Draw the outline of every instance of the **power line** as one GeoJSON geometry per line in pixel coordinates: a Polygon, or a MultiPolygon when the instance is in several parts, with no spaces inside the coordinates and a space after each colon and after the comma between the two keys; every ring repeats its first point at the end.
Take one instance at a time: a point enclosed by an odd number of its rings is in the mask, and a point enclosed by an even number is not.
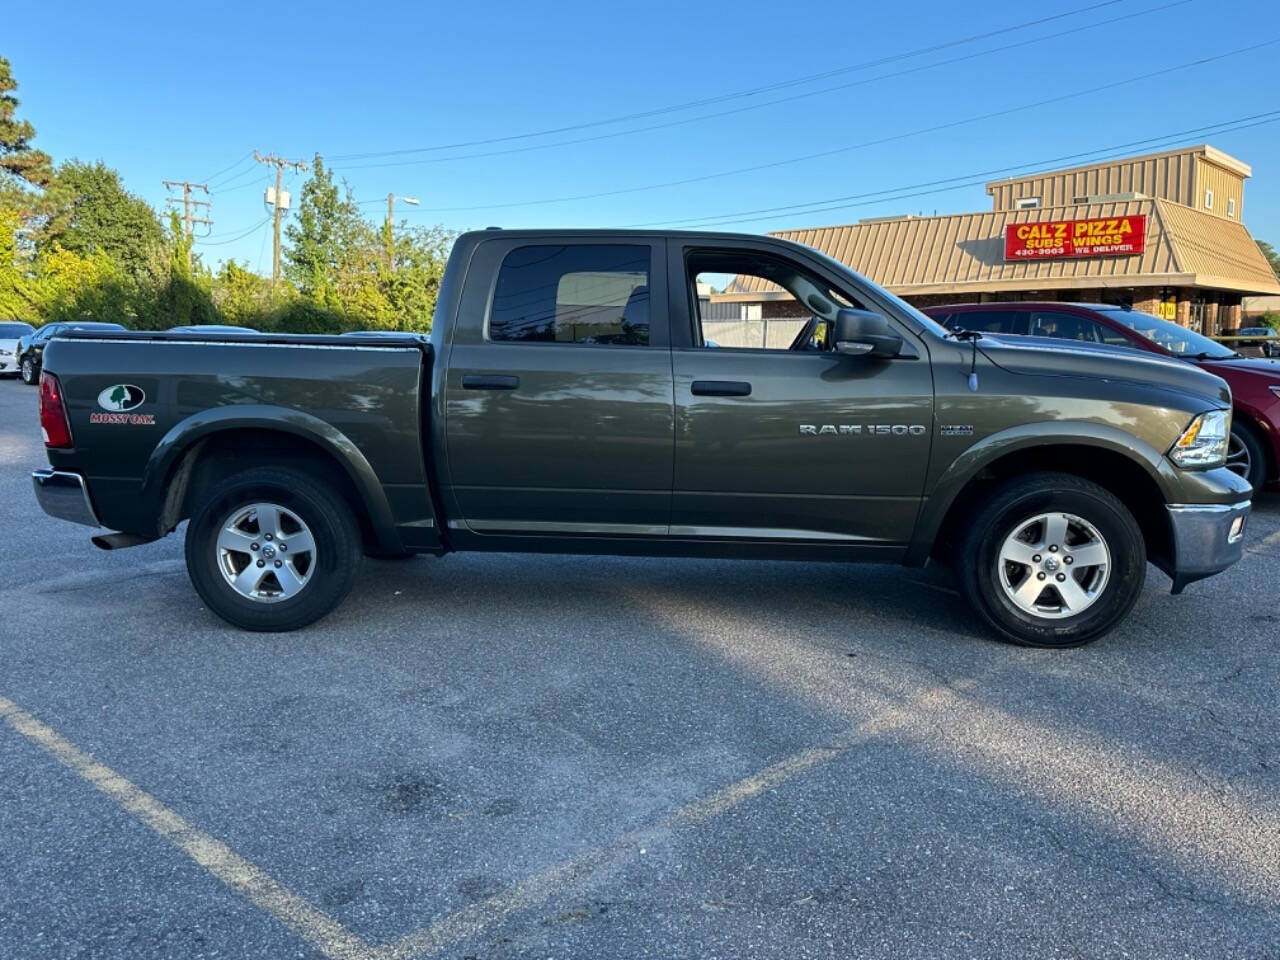
{"type": "Polygon", "coordinates": [[[1084,7],[885,57],[761,86],[642,111],[570,125],[515,134],[407,149],[336,155],[332,160],[350,160],[438,151],[514,141],[571,132],[634,120],[643,119],[752,96],[892,63],[1009,33],[1121,3],[1128,0],[1104,0],[1084,7]]]}
{"type": "Polygon", "coordinates": [[[207,246],[211,246],[224,245],[236,242],[249,236],[267,224],[271,222],[272,217],[268,216],[248,229],[234,236],[225,239],[217,240],[213,240],[202,238],[196,240],[195,242],[207,246]]]}
{"type": "Polygon", "coordinates": [[[503,203],[433,208],[418,208],[422,212],[439,213],[505,209],[598,199],[698,183],[805,162],[907,139],[1013,114],[1109,90],[1204,65],[1280,43],[1278,36],[1265,41],[1104,84],[1002,109],[892,135],[793,157],[691,177],[599,192],[503,203]]]}
{"type": "Polygon", "coordinates": [[[219,188],[217,191],[219,195],[223,195],[254,187],[258,187],[270,184],[270,177],[264,177],[255,168],[254,172],[260,174],[254,179],[231,187],[219,188]]]}
{"type": "Polygon", "coordinates": [[[1162,11],[1189,3],[1195,0],[1172,0],[1159,6],[1097,22],[968,54],[872,77],[726,110],[623,130],[555,142],[443,157],[334,166],[341,171],[436,164],[546,150],[612,139],[702,122],[764,109],[779,105],[955,64],[1007,52],[1011,50],[1162,11]]]}
{"type": "Polygon", "coordinates": [[[233,163],[219,171],[204,178],[203,179],[206,184],[216,180],[224,174],[233,169],[240,166],[253,155],[249,153],[243,155],[233,163]]]}
{"type": "Polygon", "coordinates": [[[866,203],[851,203],[847,206],[860,206],[903,198],[883,196],[911,190],[948,185],[944,189],[926,191],[934,193],[971,186],[973,180],[985,184],[990,178],[1022,171],[1026,177],[1045,170],[1028,169],[1093,157],[1095,163],[1124,157],[1133,147],[1172,143],[1197,135],[1229,133],[1280,121],[1280,110],[1264,113],[1148,138],[1116,144],[1083,152],[1021,163],[967,174],[880,190],[804,202],[711,215],[647,222],[625,225],[626,229],[656,226],[697,226],[749,222],[767,215],[792,213],[803,214],[842,209],[844,207],[829,205],[849,201],[866,201],[866,203]]]}
{"type": "MultiPolygon", "coordinates": [[[[912,199],[944,193],[958,189],[984,185],[987,181],[985,176],[963,182],[935,188],[910,191],[908,187],[898,188],[902,191],[882,191],[892,196],[881,196],[875,199],[780,213],[776,215],[785,218],[800,216],[809,216],[816,213],[827,213],[887,202],[912,199]]],[[[755,222],[764,218],[752,216],[739,218],[717,218],[686,225],[685,229],[698,229],[710,227],[735,225],[755,222]]],[[[1114,159],[1122,159],[1125,154],[1114,155],[1114,159]]],[[[803,228],[806,229],[823,229],[823,226],[803,228]]],[[[1277,121],[1263,121],[1268,123],[1277,121]]]]}

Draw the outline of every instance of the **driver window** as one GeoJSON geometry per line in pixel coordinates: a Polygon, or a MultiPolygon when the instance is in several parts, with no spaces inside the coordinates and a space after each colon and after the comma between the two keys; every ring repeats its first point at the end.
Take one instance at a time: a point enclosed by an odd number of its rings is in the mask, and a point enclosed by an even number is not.
{"type": "Polygon", "coordinates": [[[742,251],[699,251],[688,255],[687,270],[694,324],[694,342],[709,348],[731,349],[828,350],[828,330],[838,308],[856,305],[850,299],[807,270],[786,260],[742,251]]]}

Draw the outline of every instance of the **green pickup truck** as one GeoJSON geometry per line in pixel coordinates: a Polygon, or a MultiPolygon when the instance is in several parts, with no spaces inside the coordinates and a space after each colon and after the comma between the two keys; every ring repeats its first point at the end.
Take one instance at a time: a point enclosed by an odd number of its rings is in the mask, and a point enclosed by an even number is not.
{"type": "MultiPolygon", "coordinates": [[[[51,341],[45,352],[40,404],[50,469],[34,473],[36,495],[48,514],[104,529],[92,540],[113,549],[162,537],[187,520],[185,551],[191,581],[206,605],[234,625],[257,630],[291,630],[325,616],[349,593],[363,555],[398,556],[466,550],[954,564],[964,593],[996,634],[1019,643],[1066,647],[1102,636],[1132,609],[1151,560],[1172,578],[1174,592],[1239,560],[1252,488],[1224,465],[1232,401],[1224,381],[1189,365],[1115,348],[1023,339],[1014,343],[948,330],[834,260],[806,247],[767,237],[676,232],[488,230],[460,236],[447,264],[430,337],[75,333],[51,341]],[[705,291],[726,284],[767,302],[768,330],[754,310],[705,291]]],[[[831,596],[857,589],[855,572],[832,568],[831,596]]]]}

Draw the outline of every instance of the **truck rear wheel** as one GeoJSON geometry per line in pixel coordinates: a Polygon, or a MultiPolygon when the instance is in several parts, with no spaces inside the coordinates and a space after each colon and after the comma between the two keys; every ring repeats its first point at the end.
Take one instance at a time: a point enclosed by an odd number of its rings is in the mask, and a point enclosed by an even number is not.
{"type": "Polygon", "coordinates": [[[979,615],[1005,639],[1022,645],[1046,647],[1072,647],[1098,638],[1120,623],[1135,603],[1145,580],[1146,550],[1140,527],[1124,504],[1101,486],[1073,475],[1042,473],[1016,479],[996,489],[979,508],[963,540],[958,558],[960,577],[979,615]]]}
{"type": "Polygon", "coordinates": [[[258,468],[236,474],[219,483],[193,511],[186,535],[185,552],[189,576],[197,592],[214,613],[236,626],[257,631],[288,631],[310,624],[333,610],[350,590],[361,561],[362,549],[359,528],[349,504],[335,491],[303,471],[281,468],[258,468]]]}

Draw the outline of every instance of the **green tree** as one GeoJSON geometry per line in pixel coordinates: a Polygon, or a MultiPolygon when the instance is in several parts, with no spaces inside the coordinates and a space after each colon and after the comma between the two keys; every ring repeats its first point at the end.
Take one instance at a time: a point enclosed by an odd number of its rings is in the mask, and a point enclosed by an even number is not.
{"type": "Polygon", "coordinates": [[[271,309],[270,280],[255,273],[231,260],[225,262],[212,279],[212,294],[214,305],[224,322],[238,325],[261,326],[271,309]]]}
{"type": "Polygon", "coordinates": [[[1256,242],[1263,255],[1267,260],[1279,280],[1280,278],[1280,255],[1267,241],[1257,240],[1256,242]]]}
{"type": "Polygon", "coordinates": [[[436,227],[408,228],[401,226],[395,238],[395,270],[384,280],[395,328],[419,332],[429,332],[441,281],[454,235],[436,227]]]}
{"type": "Polygon", "coordinates": [[[50,248],[42,250],[37,258],[32,283],[32,299],[41,320],[45,322],[89,319],[117,322],[132,326],[136,318],[135,287],[120,266],[99,250],[83,255],[62,248],[55,244],[50,248]]]}
{"type": "Polygon", "coordinates": [[[296,222],[286,226],[285,273],[303,295],[324,306],[333,306],[339,277],[348,268],[360,244],[360,235],[365,224],[346,184],[339,187],[320,155],[315,154],[311,176],[302,187],[297,208],[296,222]]]}
{"type": "Polygon", "coordinates": [[[167,261],[162,279],[155,289],[154,303],[145,312],[151,326],[166,326],[214,323],[218,320],[212,296],[212,276],[199,259],[191,256],[192,241],[186,235],[177,212],[171,212],[166,248],[167,261]]]}
{"type": "Polygon", "coordinates": [[[0,202],[0,322],[15,319],[37,319],[28,267],[29,258],[20,252],[19,235],[22,222],[18,210],[0,202]]]}
{"type": "Polygon", "coordinates": [[[37,187],[43,187],[48,183],[52,172],[50,155],[32,147],[31,142],[35,135],[35,129],[29,121],[15,119],[19,101],[13,92],[19,87],[12,75],[10,61],[0,56],[0,179],[10,178],[37,187]]]}
{"type": "Polygon", "coordinates": [[[43,247],[57,245],[66,251],[85,256],[102,253],[118,264],[132,277],[141,278],[166,248],[164,232],[152,207],[146,201],[124,189],[118,172],[99,162],[89,164],[71,160],[58,168],[46,191],[43,222],[37,232],[37,243],[43,247]]]}

